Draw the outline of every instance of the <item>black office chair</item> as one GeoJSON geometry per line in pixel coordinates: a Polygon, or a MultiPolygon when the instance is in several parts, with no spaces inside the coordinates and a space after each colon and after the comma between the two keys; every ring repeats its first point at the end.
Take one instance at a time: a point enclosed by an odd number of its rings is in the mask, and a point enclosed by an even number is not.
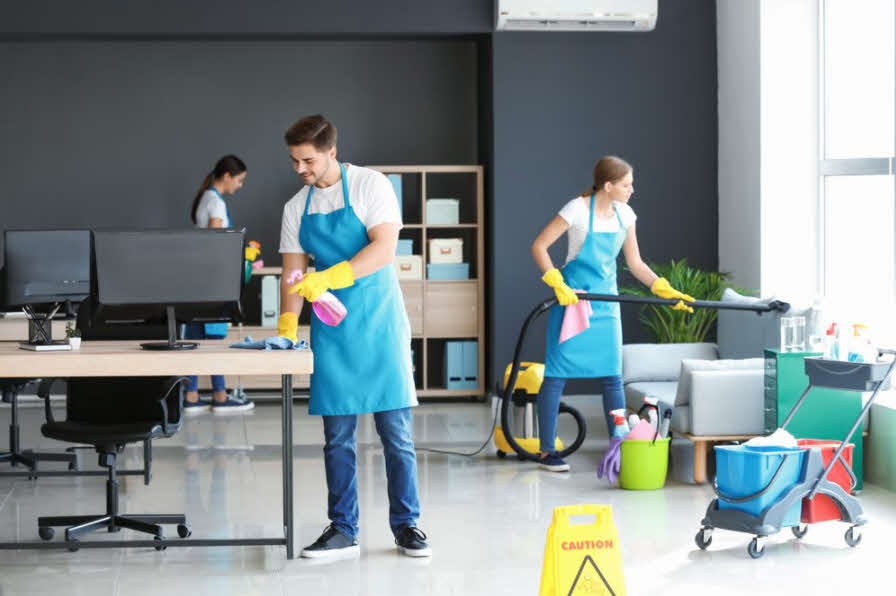
{"type": "MultiPolygon", "coordinates": [[[[31,380],[24,379],[0,378],[0,391],[2,391],[2,401],[10,404],[9,452],[0,452],[0,462],[8,462],[14,467],[21,465],[29,468],[29,476],[33,478],[39,476],[38,461],[54,461],[67,463],[69,470],[79,471],[77,453],[73,452],[61,453],[52,453],[36,452],[32,450],[22,450],[20,446],[20,430],[18,418],[18,395],[31,380]]],[[[20,475],[0,472],[0,476],[20,475]]]]}
{"type": "MultiPolygon", "coordinates": [[[[177,524],[178,535],[184,539],[192,533],[183,514],[159,515],[121,515],[119,511],[116,460],[127,443],[147,442],[155,438],[170,437],[181,428],[183,420],[183,378],[165,377],[105,377],[101,378],[71,378],[68,383],[67,398],[67,420],[62,422],[55,422],[44,383],[39,393],[45,400],[46,423],[40,429],[44,436],[62,441],[93,445],[99,455],[99,465],[108,469],[106,497],[106,514],[100,515],[40,517],[38,521],[39,536],[44,540],[51,540],[55,534],[54,527],[69,526],[65,532],[65,541],[73,543],[68,550],[76,551],[79,536],[103,528],[113,533],[126,528],[154,535],[158,541],[163,537],[162,524],[177,524]]],[[[163,550],[164,546],[157,546],[156,550],[163,550]]]]}

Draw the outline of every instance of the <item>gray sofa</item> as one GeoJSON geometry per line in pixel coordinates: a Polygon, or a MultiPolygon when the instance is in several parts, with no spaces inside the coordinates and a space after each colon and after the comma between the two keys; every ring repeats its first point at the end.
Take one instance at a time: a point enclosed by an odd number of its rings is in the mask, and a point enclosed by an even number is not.
{"type": "MultiPolygon", "coordinates": [[[[628,344],[623,346],[623,380],[627,407],[635,411],[642,405],[645,394],[656,397],[667,407],[673,407],[671,427],[676,433],[703,436],[763,434],[764,374],[763,348],[778,346],[780,313],[767,313],[760,315],[750,311],[719,310],[717,343],[661,344],[628,344]]],[[[722,298],[724,302],[747,303],[771,301],[743,296],[727,289],[722,298]]],[[[791,309],[787,316],[806,314],[805,309],[791,309]]]]}

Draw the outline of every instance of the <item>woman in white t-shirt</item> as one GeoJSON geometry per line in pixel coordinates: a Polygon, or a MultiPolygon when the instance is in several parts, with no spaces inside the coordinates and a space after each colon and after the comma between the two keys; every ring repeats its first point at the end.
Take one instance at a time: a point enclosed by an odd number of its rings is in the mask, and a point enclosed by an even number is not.
{"type": "MultiPolygon", "coordinates": [[[[229,228],[233,226],[224,196],[232,195],[242,187],[247,175],[246,163],[234,155],[226,155],[218,160],[213,168],[205,177],[194,199],[191,212],[191,219],[198,228],[229,228]]],[[[200,400],[198,393],[198,378],[191,375],[185,396],[184,412],[188,414],[200,413],[212,409],[215,414],[246,411],[253,408],[254,404],[247,400],[227,395],[224,375],[212,375],[213,398],[211,402],[200,400]]],[[[227,335],[226,323],[199,324],[186,325],[185,338],[192,339],[220,338],[227,335]]]]}
{"type": "Polygon", "coordinates": [[[566,471],[570,468],[555,452],[555,440],[559,401],[568,378],[597,378],[602,384],[603,405],[608,431],[612,437],[613,419],[608,412],[625,407],[621,375],[622,336],[619,303],[592,301],[588,328],[560,342],[560,332],[567,307],[577,303],[576,291],[599,294],[617,294],[616,275],[616,258],[622,250],[631,273],[660,297],[680,299],[675,308],[693,311],[681,301],[694,299],[671,288],[667,280],[658,277],[641,259],[635,231],[636,214],[628,205],[633,191],[633,169],[626,161],[614,156],[605,156],[594,165],[593,186],[566,204],[548,226],[544,228],[532,245],[533,258],[544,274],[542,280],[554,289],[558,302],[551,310],[548,325],[544,379],[537,399],[539,419],[541,467],[553,471],[566,471]],[[547,251],[565,232],[568,237],[569,247],[562,271],[555,268],[547,251]]]}

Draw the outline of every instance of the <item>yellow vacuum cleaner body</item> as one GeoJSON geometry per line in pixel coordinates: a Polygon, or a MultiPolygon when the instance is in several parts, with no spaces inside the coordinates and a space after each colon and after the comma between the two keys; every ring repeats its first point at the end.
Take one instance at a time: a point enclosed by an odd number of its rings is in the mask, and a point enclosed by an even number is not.
{"type": "MultiPolygon", "coordinates": [[[[520,364],[520,370],[512,392],[514,403],[523,405],[527,408],[532,408],[539,392],[544,378],[544,363],[524,362],[520,364]]],[[[507,441],[502,426],[496,426],[493,439],[499,457],[503,457],[514,451],[507,441]]],[[[527,452],[536,453],[540,452],[540,439],[527,432],[525,437],[514,437],[515,441],[527,452]]],[[[513,364],[506,366],[503,385],[506,390],[513,364]]],[[[555,448],[558,452],[563,449],[563,442],[557,437],[555,443],[555,448]]]]}

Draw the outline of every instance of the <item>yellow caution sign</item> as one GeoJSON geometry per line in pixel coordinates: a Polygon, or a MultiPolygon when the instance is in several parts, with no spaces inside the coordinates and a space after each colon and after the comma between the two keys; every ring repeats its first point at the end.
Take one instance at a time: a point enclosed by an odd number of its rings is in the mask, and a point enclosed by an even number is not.
{"type": "Polygon", "coordinates": [[[540,596],[625,596],[625,589],[621,552],[617,530],[612,519],[611,507],[607,505],[574,505],[555,508],[552,522],[547,535],[540,591],[540,596]],[[594,516],[594,522],[582,524],[570,524],[570,517],[580,515],[594,516]]]}

